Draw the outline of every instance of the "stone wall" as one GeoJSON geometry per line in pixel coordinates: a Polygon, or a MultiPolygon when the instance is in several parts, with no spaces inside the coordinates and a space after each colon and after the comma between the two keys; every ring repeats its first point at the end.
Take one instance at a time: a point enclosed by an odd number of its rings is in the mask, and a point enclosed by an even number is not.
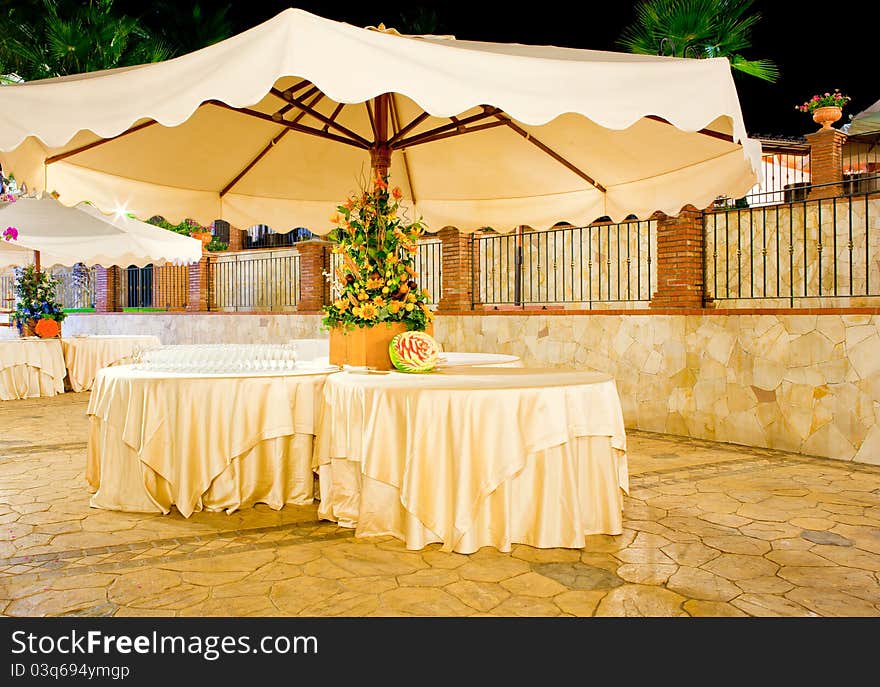
{"type": "Polygon", "coordinates": [[[575,366],[604,370],[615,377],[628,427],[876,464],[880,459],[880,315],[735,315],[713,314],[691,315],[529,315],[517,316],[453,316],[437,318],[436,335],[449,350],[488,351],[520,355],[528,366],[575,366]]]}
{"type": "MultiPolygon", "coordinates": [[[[434,333],[447,350],[496,352],[519,355],[527,366],[596,368],[615,376],[628,427],[875,464],[880,464],[880,315],[838,314],[728,314],[706,311],[701,314],[594,314],[572,315],[512,314],[438,316],[434,333]]],[[[319,315],[231,314],[143,314],[71,315],[64,323],[64,333],[146,333],[158,335],[163,343],[266,342],[323,337],[319,315]]]]}
{"type": "Polygon", "coordinates": [[[293,338],[325,338],[327,334],[321,331],[321,315],[252,314],[248,313],[207,313],[191,314],[139,313],[70,314],[62,325],[65,337],[80,334],[137,334],[156,335],[165,345],[212,343],[281,343],[293,338]]]}

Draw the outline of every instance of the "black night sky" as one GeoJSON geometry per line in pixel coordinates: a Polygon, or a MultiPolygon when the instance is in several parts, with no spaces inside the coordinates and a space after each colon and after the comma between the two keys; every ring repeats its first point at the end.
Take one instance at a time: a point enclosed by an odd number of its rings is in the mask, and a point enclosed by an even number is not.
{"type": "MultiPolygon", "coordinates": [[[[753,34],[753,46],[745,57],[774,59],[782,73],[779,83],[771,84],[737,74],[736,81],[749,133],[794,136],[814,131],[815,126],[808,116],[793,109],[814,93],[839,88],[854,99],[844,112],[845,120],[880,99],[880,5],[876,1],[856,0],[823,3],[794,0],[758,0],[755,5],[764,18],[753,34]]],[[[420,6],[436,10],[439,22],[438,31],[466,39],[556,45],[586,49],[619,50],[615,43],[623,28],[633,21],[635,2],[628,0],[606,0],[602,2],[559,2],[552,0],[530,3],[463,2],[401,2],[393,0],[350,2],[315,2],[307,0],[233,0],[231,16],[240,31],[269,18],[291,5],[320,15],[362,26],[383,22],[388,26],[399,26],[401,12],[420,6]]],[[[135,13],[144,0],[130,0],[120,3],[135,13]]],[[[229,1],[201,0],[204,7],[225,6],[229,1]]]]}

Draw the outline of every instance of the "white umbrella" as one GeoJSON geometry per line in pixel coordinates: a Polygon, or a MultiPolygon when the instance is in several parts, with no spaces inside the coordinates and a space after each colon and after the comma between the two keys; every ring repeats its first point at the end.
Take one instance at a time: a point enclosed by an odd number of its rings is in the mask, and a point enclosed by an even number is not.
{"type": "Polygon", "coordinates": [[[72,208],[66,207],[50,196],[37,197],[23,197],[12,203],[0,203],[0,230],[13,225],[18,231],[18,240],[12,241],[0,240],[0,269],[29,262],[33,251],[37,252],[42,266],[83,264],[89,265],[117,266],[198,262],[202,254],[202,241],[147,224],[123,215],[104,215],[95,207],[85,204],[72,208]]]}
{"type": "Polygon", "coordinates": [[[388,170],[432,231],[451,225],[468,230],[489,226],[506,231],[523,224],[542,229],[563,221],[583,225],[604,214],[618,220],[633,212],[643,218],[658,210],[675,215],[687,202],[704,207],[720,194],[738,197],[754,186],[760,170],[760,144],[748,139],[727,59],[680,59],[541,46],[476,42],[364,29],[290,9],[255,28],[194,53],[164,62],[9,86],[0,89],[0,151],[0,161],[30,187],[57,191],[65,204],[87,199],[106,212],[122,205],[140,216],[159,214],[176,221],[189,216],[205,224],[220,217],[241,228],[264,222],[282,233],[300,225],[325,234],[335,205],[350,194],[368,169],[388,170]]]}
{"type": "Polygon", "coordinates": [[[877,102],[865,110],[854,116],[849,125],[848,130],[849,135],[863,134],[874,132],[880,132],[880,99],[877,102]]]}

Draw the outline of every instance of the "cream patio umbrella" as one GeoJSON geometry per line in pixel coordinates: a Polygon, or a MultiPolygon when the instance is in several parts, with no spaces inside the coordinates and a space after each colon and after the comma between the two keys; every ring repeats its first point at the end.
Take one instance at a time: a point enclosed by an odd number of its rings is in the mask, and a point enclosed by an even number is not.
{"type": "Polygon", "coordinates": [[[439,36],[403,36],[392,31],[362,29],[290,8],[259,26],[199,51],[165,62],[2,87],[0,98],[0,162],[30,187],[55,191],[67,205],[86,199],[105,212],[122,209],[144,217],[158,213],[174,221],[190,217],[205,224],[220,217],[241,228],[264,223],[283,233],[302,225],[321,235],[332,229],[328,217],[371,168],[390,173],[432,232],[449,225],[470,231],[487,226],[506,232],[521,224],[543,229],[562,221],[583,225],[604,214],[618,220],[632,213],[644,218],[658,210],[674,215],[688,202],[704,208],[720,194],[739,198],[755,184],[760,170],[760,144],[748,139],[727,59],[680,59],[552,47],[467,41],[439,36]]]}
{"type": "Polygon", "coordinates": [[[180,264],[198,262],[203,254],[201,241],[153,226],[122,215],[105,216],[96,208],[86,204],[71,208],[63,205],[50,196],[37,197],[22,197],[11,203],[0,203],[0,224],[18,228],[18,238],[14,241],[0,240],[0,269],[30,263],[33,256],[38,266],[71,265],[82,263],[87,265],[120,266],[173,263],[180,264]]]}

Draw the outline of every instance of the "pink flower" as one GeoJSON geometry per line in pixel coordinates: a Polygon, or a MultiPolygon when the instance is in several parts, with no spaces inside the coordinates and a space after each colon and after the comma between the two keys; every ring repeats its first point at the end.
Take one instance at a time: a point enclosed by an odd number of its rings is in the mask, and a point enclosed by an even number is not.
{"type": "Polygon", "coordinates": [[[18,230],[14,227],[11,226],[6,228],[2,235],[6,241],[10,241],[17,240],[19,235],[18,230]]]}

